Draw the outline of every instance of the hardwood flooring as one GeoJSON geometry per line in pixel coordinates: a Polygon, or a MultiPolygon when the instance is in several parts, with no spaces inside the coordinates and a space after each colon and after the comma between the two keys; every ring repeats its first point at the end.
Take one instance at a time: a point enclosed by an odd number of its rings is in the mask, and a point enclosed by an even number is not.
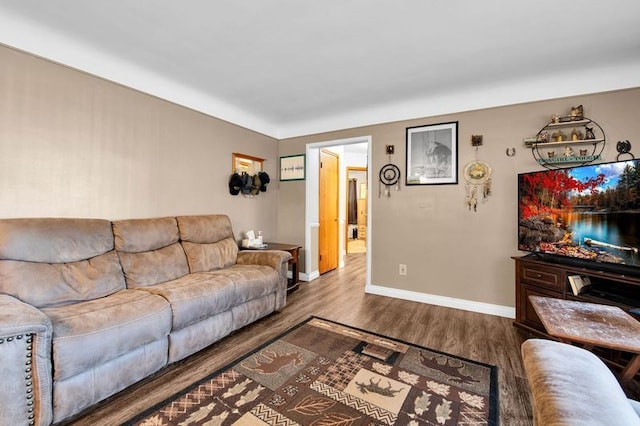
{"type": "Polygon", "coordinates": [[[287,306],[282,310],[240,330],[189,358],[169,366],[152,376],[99,404],[68,423],[72,425],[112,425],[119,424],[168,397],[199,379],[204,377],[312,315],[319,316],[424,346],[489,364],[497,365],[499,373],[499,398],[500,424],[512,426],[533,424],[529,392],[520,355],[520,345],[525,338],[512,326],[511,319],[384,297],[364,293],[365,277],[365,254],[348,254],[345,268],[327,273],[315,281],[302,283],[298,290],[289,295],[287,306]]]}

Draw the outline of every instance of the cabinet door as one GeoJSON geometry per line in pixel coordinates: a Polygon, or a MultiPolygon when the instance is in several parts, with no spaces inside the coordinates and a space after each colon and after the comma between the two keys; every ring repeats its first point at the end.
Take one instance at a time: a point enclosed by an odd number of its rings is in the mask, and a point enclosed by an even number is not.
{"type": "Polygon", "coordinates": [[[517,321],[523,324],[544,332],[546,332],[544,327],[529,300],[529,296],[533,295],[538,296],[558,298],[563,298],[562,294],[557,292],[551,291],[537,287],[527,285],[523,285],[519,288],[517,316],[517,321]]]}

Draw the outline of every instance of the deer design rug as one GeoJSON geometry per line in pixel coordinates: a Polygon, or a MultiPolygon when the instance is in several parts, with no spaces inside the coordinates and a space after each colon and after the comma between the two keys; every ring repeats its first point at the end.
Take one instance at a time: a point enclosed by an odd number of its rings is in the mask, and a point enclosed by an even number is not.
{"type": "Polygon", "coordinates": [[[319,425],[497,425],[497,368],[492,366],[421,347],[316,317],[312,317],[253,352],[133,419],[128,425],[319,425]]]}

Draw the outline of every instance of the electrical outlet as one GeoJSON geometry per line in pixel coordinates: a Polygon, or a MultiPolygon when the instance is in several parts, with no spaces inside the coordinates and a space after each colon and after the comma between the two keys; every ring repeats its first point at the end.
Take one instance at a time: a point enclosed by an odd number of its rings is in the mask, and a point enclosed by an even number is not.
{"type": "Polygon", "coordinates": [[[407,275],[407,265],[403,264],[399,264],[399,274],[402,275],[407,275]]]}

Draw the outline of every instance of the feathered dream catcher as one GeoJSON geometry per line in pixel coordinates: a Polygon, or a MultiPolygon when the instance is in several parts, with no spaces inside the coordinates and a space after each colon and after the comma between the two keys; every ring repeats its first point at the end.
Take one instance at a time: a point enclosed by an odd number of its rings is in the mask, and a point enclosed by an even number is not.
{"type": "Polygon", "coordinates": [[[391,163],[391,155],[394,154],[394,145],[386,145],[386,152],[389,157],[389,164],[384,165],[380,170],[379,175],[379,192],[378,194],[379,198],[383,196],[390,198],[390,188],[395,186],[396,191],[400,191],[400,175],[401,177],[400,169],[396,165],[391,163]]]}
{"type": "Polygon", "coordinates": [[[379,176],[380,181],[379,192],[379,197],[382,196],[390,197],[390,192],[389,188],[395,186],[395,190],[400,190],[399,184],[400,176],[400,170],[396,165],[392,164],[387,164],[380,169],[379,176]],[[384,185],[384,190],[382,186],[382,185],[384,185]]]}
{"type": "Polygon", "coordinates": [[[482,135],[472,135],[472,146],[476,146],[476,160],[472,161],[465,166],[463,170],[463,175],[466,182],[465,186],[466,198],[465,198],[468,209],[477,212],[478,201],[486,202],[491,194],[491,187],[492,181],[491,176],[493,171],[491,166],[485,162],[477,159],[478,153],[478,147],[482,145],[482,135]]]}

